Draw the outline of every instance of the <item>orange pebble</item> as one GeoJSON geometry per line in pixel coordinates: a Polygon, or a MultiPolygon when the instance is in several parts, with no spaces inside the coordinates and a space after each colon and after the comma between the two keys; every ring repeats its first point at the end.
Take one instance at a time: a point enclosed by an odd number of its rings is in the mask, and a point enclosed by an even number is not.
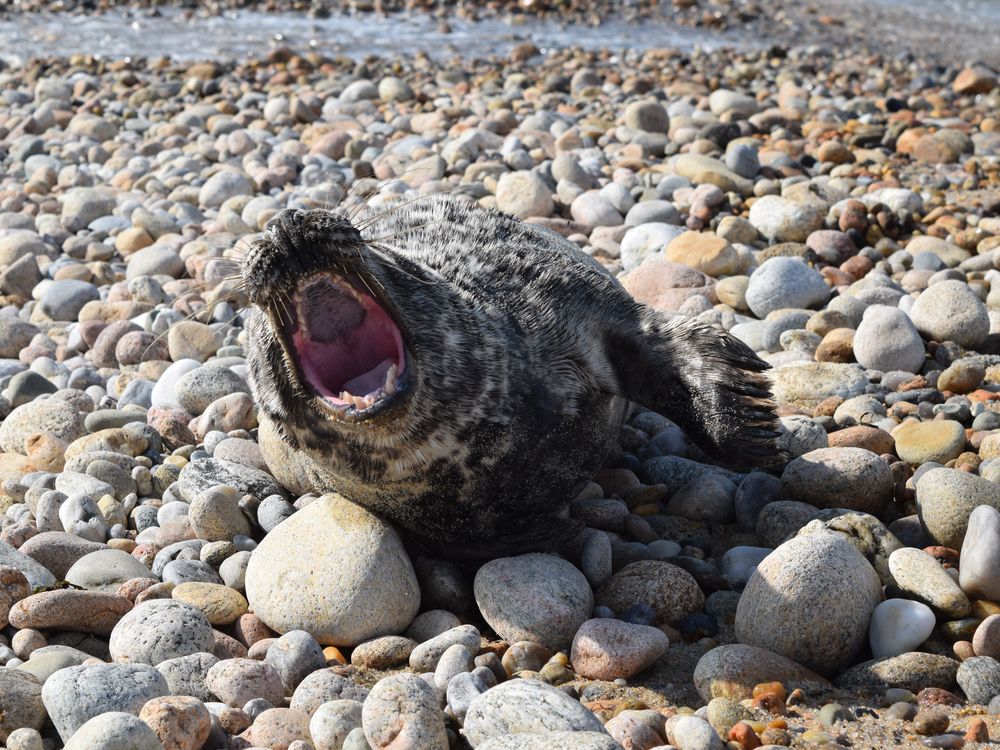
{"type": "Polygon", "coordinates": [[[781,718],[770,720],[767,724],[768,728],[779,729],[787,729],[788,726],[786,721],[781,718]]]}
{"type": "Polygon", "coordinates": [[[778,681],[770,682],[760,683],[754,686],[752,696],[755,698],[764,693],[771,693],[776,694],[783,702],[787,696],[786,688],[778,681]]]}
{"type": "Polygon", "coordinates": [[[985,743],[991,741],[987,724],[982,718],[974,718],[970,720],[964,739],[969,742],[985,743]]]}
{"type": "Polygon", "coordinates": [[[786,712],[786,706],[785,702],[779,694],[771,692],[756,695],[752,700],[752,707],[764,710],[773,715],[784,715],[786,712]]]}
{"type": "Polygon", "coordinates": [[[339,664],[343,665],[347,663],[347,659],[337,647],[333,646],[328,646],[323,649],[323,654],[328,665],[339,664]]]}
{"type": "Polygon", "coordinates": [[[728,733],[728,740],[737,742],[743,750],[752,750],[761,746],[762,744],[760,739],[750,726],[744,722],[740,722],[733,726],[728,733]]]}

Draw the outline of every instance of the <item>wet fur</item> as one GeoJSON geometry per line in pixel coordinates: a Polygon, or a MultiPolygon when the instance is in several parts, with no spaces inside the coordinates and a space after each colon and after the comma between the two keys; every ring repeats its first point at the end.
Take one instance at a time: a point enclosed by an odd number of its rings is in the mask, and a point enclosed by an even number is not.
{"type": "Polygon", "coordinates": [[[329,211],[283,212],[248,253],[243,270],[244,284],[254,308],[247,323],[250,383],[266,427],[260,440],[278,479],[297,490],[334,490],[389,518],[418,539],[446,554],[484,556],[552,547],[576,530],[563,513],[573,496],[614,447],[630,400],[672,418],[707,453],[737,467],[758,464],[775,457],[775,423],[762,361],[742,343],[719,330],[684,318],[666,316],[636,303],[601,265],[555,233],[441,195],[391,210],[376,208],[351,222],[329,211]],[[301,276],[331,267],[359,272],[398,323],[416,369],[410,398],[384,417],[357,425],[332,420],[300,386],[263,310],[285,304],[301,276]]]}

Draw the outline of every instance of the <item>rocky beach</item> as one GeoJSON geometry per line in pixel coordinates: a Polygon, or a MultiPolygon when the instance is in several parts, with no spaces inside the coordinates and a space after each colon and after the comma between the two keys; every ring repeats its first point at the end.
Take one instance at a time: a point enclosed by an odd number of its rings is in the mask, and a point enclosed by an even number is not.
{"type": "Polygon", "coordinates": [[[455,10],[379,8],[223,4],[234,31],[166,3],[96,4],[27,2],[0,15],[0,350],[0,745],[9,750],[176,750],[270,748],[285,750],[751,750],[755,748],[980,748],[1000,734],[1000,81],[993,4],[931,7],[834,1],[820,5],[699,3],[460,4],[455,10]],[[248,246],[282,208],[392,209],[441,192],[558,232],[603,264],[638,302],[721,326],[768,361],[787,464],[748,473],[709,459],[667,418],[639,408],[626,423],[615,452],[568,508],[585,530],[562,549],[470,564],[428,557],[387,522],[333,494],[293,494],[276,480],[258,444],[257,408],[247,382],[245,308],[238,272],[248,246]],[[362,36],[333,38],[352,22],[367,34],[385,31],[369,55],[362,36]],[[392,24],[410,25],[404,48],[393,52],[392,24]],[[188,28],[193,41],[164,56],[188,28]]]}

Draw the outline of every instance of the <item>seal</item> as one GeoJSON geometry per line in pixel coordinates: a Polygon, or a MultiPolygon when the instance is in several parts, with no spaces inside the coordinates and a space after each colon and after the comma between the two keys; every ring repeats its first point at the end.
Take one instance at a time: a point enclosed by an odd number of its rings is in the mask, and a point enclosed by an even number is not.
{"type": "Polygon", "coordinates": [[[720,330],[687,318],[667,316],[635,302],[605,268],[556,233],[448,196],[430,196],[394,208],[372,208],[355,220],[335,211],[288,209],[273,217],[242,263],[242,283],[250,301],[246,323],[249,383],[259,408],[261,449],[276,478],[293,492],[333,491],[393,521],[415,540],[449,557],[485,557],[555,547],[577,530],[564,511],[615,446],[631,401],[669,417],[705,452],[732,465],[750,466],[775,458],[776,423],[763,362],[746,345],[720,330]]]}

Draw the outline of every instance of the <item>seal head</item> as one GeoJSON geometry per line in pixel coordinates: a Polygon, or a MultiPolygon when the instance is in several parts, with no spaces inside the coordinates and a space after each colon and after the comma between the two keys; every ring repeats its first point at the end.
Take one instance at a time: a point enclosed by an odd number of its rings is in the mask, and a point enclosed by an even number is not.
{"type": "Polygon", "coordinates": [[[775,458],[775,419],[761,360],[742,343],[719,330],[685,318],[666,316],[636,303],[602,266],[557,234],[443,195],[387,210],[375,209],[352,221],[334,212],[286,210],[277,216],[247,254],[241,274],[252,305],[247,321],[249,381],[260,410],[262,450],[277,478],[295,492],[334,490],[397,523],[413,537],[445,555],[484,557],[553,547],[577,530],[564,515],[569,502],[615,446],[630,400],[670,417],[706,452],[736,466],[758,464],[775,458]]]}

